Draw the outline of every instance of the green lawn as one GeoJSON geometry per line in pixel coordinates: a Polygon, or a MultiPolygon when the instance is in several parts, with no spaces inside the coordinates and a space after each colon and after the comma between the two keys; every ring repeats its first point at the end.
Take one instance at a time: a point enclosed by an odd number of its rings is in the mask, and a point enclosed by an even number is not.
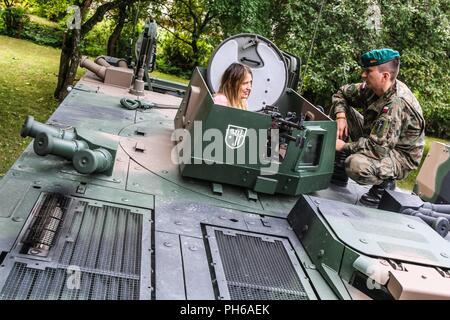
{"type": "Polygon", "coordinates": [[[0,175],[4,175],[22,151],[31,140],[30,138],[25,139],[21,138],[19,132],[26,115],[31,115],[40,121],[46,121],[53,112],[57,105],[57,101],[53,97],[53,91],[56,86],[60,51],[53,48],[40,46],[33,43],[4,36],[0,36],[0,99],[2,103],[0,107],[0,175]]]}
{"type": "Polygon", "coordinates": [[[157,78],[170,81],[179,83],[187,85],[189,84],[189,80],[184,79],[173,75],[162,73],[158,71],[152,71],[154,72],[150,73],[150,77],[155,78],[157,78]]]}
{"type": "Polygon", "coordinates": [[[36,15],[31,14],[27,14],[27,15],[30,19],[30,21],[43,25],[48,26],[54,28],[59,28],[59,24],[57,22],[53,22],[44,18],[40,17],[36,15]]]}

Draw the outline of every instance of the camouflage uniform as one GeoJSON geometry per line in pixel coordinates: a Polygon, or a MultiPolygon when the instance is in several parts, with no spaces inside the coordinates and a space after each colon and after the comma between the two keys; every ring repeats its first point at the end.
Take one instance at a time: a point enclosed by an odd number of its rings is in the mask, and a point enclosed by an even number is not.
{"type": "Polygon", "coordinates": [[[399,180],[405,178],[410,171],[416,169],[419,165],[422,157],[424,145],[424,133],[425,123],[420,105],[414,95],[404,83],[396,80],[392,87],[381,97],[377,97],[372,90],[361,84],[352,84],[343,86],[332,98],[332,106],[329,115],[335,119],[336,113],[345,112],[350,136],[352,142],[344,144],[344,150],[351,155],[345,160],[346,171],[349,177],[361,184],[368,184],[377,185],[388,179],[394,179],[399,180]],[[363,116],[353,108],[360,107],[363,111],[363,116]]]}

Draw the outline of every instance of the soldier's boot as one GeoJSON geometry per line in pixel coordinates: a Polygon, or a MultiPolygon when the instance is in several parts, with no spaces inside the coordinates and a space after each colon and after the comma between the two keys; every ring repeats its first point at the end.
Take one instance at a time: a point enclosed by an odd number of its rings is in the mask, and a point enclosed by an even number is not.
{"type": "Polygon", "coordinates": [[[385,190],[394,190],[396,186],[394,181],[393,179],[389,179],[384,181],[380,184],[378,185],[373,185],[368,192],[361,196],[360,201],[362,204],[373,207],[378,205],[385,190]]]}
{"type": "Polygon", "coordinates": [[[348,182],[348,177],[345,170],[345,161],[348,156],[348,154],[344,152],[336,152],[335,156],[334,169],[333,174],[331,178],[331,183],[342,187],[346,187],[348,182]]]}

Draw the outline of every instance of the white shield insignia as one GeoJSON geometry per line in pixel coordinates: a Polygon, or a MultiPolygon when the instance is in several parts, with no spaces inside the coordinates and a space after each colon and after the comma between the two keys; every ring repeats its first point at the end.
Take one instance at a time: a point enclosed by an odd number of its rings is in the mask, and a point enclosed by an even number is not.
{"type": "Polygon", "coordinates": [[[226,132],[225,142],[228,147],[232,149],[235,149],[239,148],[244,144],[247,131],[247,128],[237,126],[233,125],[228,125],[226,132]]]}

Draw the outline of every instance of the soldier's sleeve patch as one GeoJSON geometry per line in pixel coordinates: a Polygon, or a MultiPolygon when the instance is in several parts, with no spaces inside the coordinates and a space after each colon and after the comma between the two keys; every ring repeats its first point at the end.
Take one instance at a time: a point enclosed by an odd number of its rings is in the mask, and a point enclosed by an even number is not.
{"type": "Polygon", "coordinates": [[[390,119],[388,118],[379,118],[375,123],[374,127],[372,129],[372,134],[376,135],[378,138],[382,138],[386,134],[388,129],[389,129],[390,119]]]}

